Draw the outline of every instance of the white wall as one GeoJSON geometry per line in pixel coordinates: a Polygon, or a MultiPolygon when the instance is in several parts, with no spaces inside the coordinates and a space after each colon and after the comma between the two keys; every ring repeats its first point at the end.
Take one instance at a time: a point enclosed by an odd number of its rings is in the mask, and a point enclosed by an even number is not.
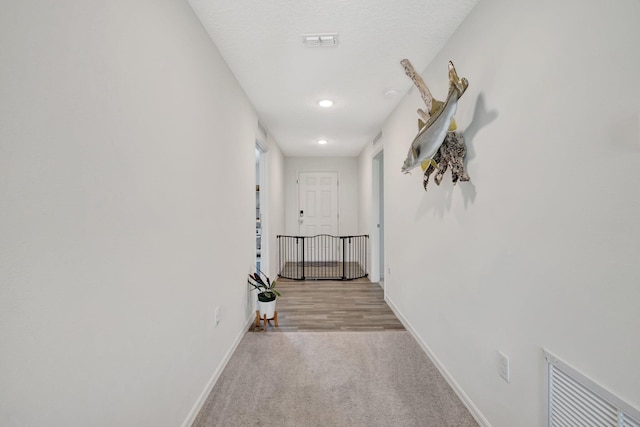
{"type": "MultiPolygon", "coordinates": [[[[265,176],[267,181],[266,188],[266,210],[262,216],[268,220],[263,225],[263,246],[266,242],[268,254],[266,261],[266,266],[262,269],[271,279],[276,278],[279,272],[278,257],[278,243],[277,236],[285,234],[285,223],[284,219],[285,205],[284,172],[284,157],[276,142],[270,136],[267,143],[268,150],[265,155],[265,176]]],[[[263,247],[263,258],[264,256],[264,245],[263,247]]]]}
{"type": "Polygon", "coordinates": [[[358,158],[359,185],[358,192],[358,220],[358,234],[368,234],[372,231],[370,230],[372,217],[371,213],[372,201],[372,159],[374,155],[371,145],[367,145],[358,158]]]}
{"type": "MultiPolygon", "coordinates": [[[[540,348],[544,347],[633,405],[640,408],[640,341],[636,338],[640,325],[640,244],[640,202],[640,140],[638,120],[640,112],[640,52],[638,48],[640,5],[636,0],[539,2],[500,0],[486,0],[479,3],[423,75],[435,96],[442,99],[447,91],[447,60],[453,60],[460,75],[468,78],[471,86],[461,100],[456,118],[467,139],[470,183],[451,184],[449,172],[439,188],[432,182],[425,194],[420,171],[406,176],[399,171],[417,129],[415,109],[424,106],[417,92],[413,89],[384,124],[386,259],[392,273],[385,278],[386,296],[489,423],[495,427],[542,426],[544,365],[540,348]],[[511,383],[504,382],[497,374],[497,350],[505,352],[511,359],[511,383]]],[[[359,164],[368,164],[371,155],[364,151],[359,164]]]]}
{"type": "Polygon", "coordinates": [[[314,172],[338,172],[339,180],[339,235],[352,235],[358,233],[358,157],[332,158],[306,158],[286,157],[284,162],[285,196],[285,227],[287,235],[298,235],[298,189],[296,181],[299,172],[307,171],[314,172]]]}
{"type": "Polygon", "coordinates": [[[374,163],[373,158],[380,154],[383,147],[384,141],[382,140],[376,146],[368,145],[365,147],[358,158],[359,176],[359,182],[358,201],[359,205],[358,226],[358,234],[369,234],[369,240],[368,263],[369,269],[368,273],[371,281],[376,282],[381,280],[380,252],[381,240],[382,240],[381,231],[385,227],[377,228],[378,223],[384,222],[384,218],[381,219],[378,211],[378,207],[380,202],[380,190],[379,163],[379,159],[374,163]],[[376,179],[372,180],[375,175],[376,179]]]}
{"type": "Polygon", "coordinates": [[[243,331],[250,312],[246,276],[254,258],[254,180],[253,171],[256,119],[254,110],[186,2],[166,0],[95,2],[65,0],[57,1],[3,2],[0,13],[0,296],[0,424],[4,426],[181,426],[243,331]],[[221,323],[214,329],[214,307],[221,306],[221,323]]]}

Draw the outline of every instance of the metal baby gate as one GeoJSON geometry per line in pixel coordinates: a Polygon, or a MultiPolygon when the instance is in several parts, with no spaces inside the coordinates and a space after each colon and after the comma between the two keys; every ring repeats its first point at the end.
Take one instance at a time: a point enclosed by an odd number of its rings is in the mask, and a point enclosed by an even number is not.
{"type": "Polygon", "coordinates": [[[323,234],[314,236],[290,236],[278,235],[279,257],[279,264],[280,268],[279,277],[300,280],[310,279],[325,280],[351,280],[367,276],[367,261],[368,235],[346,236],[335,236],[323,234]]]}

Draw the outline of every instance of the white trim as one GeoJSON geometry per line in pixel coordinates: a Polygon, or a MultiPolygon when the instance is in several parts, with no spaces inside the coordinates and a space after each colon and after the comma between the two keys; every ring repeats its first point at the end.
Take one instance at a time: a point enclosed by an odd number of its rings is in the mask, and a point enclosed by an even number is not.
{"type": "Polygon", "coordinates": [[[261,218],[261,270],[265,272],[271,277],[269,270],[270,264],[270,252],[269,237],[270,212],[269,197],[270,187],[268,178],[269,158],[267,151],[260,143],[260,141],[256,140],[256,147],[259,152],[258,164],[259,182],[260,187],[259,198],[261,218]]]}
{"type": "Polygon", "coordinates": [[[247,333],[250,326],[255,320],[255,312],[252,312],[229,350],[228,351],[220,364],[213,374],[184,421],[181,425],[181,427],[189,427],[192,425],[207,399],[211,391],[223,372],[233,354],[237,348],[245,334],[247,333]]]}
{"type": "Polygon", "coordinates": [[[370,160],[371,168],[371,194],[369,214],[369,244],[370,249],[369,256],[369,275],[372,282],[381,283],[384,279],[384,265],[380,265],[381,258],[384,258],[383,236],[384,224],[384,214],[380,216],[380,211],[384,209],[384,202],[380,200],[380,194],[384,192],[384,170],[380,173],[383,168],[380,163],[383,162],[384,156],[382,147],[381,147],[370,160]]]}
{"type": "Polygon", "coordinates": [[[384,144],[380,144],[382,145],[377,146],[370,152],[371,156],[371,160],[372,159],[378,155],[378,154],[384,150],[384,144]]]}
{"type": "Polygon", "coordinates": [[[409,322],[405,319],[387,295],[385,295],[385,301],[410,334],[412,335],[435,366],[465,406],[476,421],[481,427],[492,427],[488,421],[469,397],[463,390],[427,345],[416,332],[409,322]]]}

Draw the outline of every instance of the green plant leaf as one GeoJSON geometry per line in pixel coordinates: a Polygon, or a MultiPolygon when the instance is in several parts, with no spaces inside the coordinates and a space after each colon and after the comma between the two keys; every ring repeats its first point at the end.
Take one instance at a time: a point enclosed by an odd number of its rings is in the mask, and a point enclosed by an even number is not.
{"type": "Polygon", "coordinates": [[[258,290],[259,294],[267,294],[271,295],[267,298],[275,299],[276,296],[282,296],[279,292],[275,290],[277,279],[272,281],[270,279],[265,273],[258,269],[257,268],[255,273],[250,273],[248,280],[249,285],[254,289],[258,290]]]}

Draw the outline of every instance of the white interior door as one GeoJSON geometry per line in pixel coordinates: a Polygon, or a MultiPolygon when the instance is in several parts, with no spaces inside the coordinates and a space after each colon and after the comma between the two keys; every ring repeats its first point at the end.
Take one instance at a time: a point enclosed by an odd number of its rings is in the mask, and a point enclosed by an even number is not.
{"type": "Polygon", "coordinates": [[[304,236],[310,236],[322,234],[338,235],[338,172],[299,172],[298,181],[299,193],[298,202],[299,200],[298,213],[299,235],[304,236]]]}

